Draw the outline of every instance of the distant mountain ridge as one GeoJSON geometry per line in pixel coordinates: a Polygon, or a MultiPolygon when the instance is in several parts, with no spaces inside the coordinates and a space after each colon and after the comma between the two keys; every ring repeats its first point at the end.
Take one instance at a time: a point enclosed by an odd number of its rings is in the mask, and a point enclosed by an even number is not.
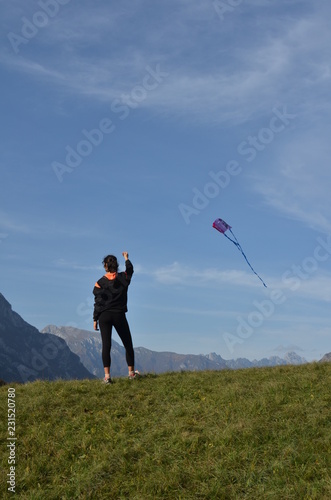
{"type": "Polygon", "coordinates": [[[331,352],[326,354],[325,354],[320,361],[321,362],[331,362],[331,352]]]}
{"type": "MultiPolygon", "coordinates": [[[[232,360],[225,360],[219,355],[215,353],[195,355],[189,354],[179,354],[172,352],[158,352],[147,349],[143,347],[135,347],[135,353],[136,367],[140,372],[161,373],[172,371],[189,371],[235,369],[270,366],[287,365],[297,365],[307,363],[306,359],[299,356],[294,352],[289,352],[282,358],[276,356],[251,361],[245,358],[241,358],[232,360]]],[[[56,335],[65,340],[71,350],[79,356],[81,361],[87,369],[97,377],[103,377],[103,368],[101,360],[101,350],[102,346],[99,332],[86,331],[71,327],[48,325],[40,332],[56,335]]],[[[123,376],[127,374],[127,368],[125,358],[125,351],[122,345],[112,339],[112,361],[111,372],[113,376],[123,376]]]]}
{"type": "Polygon", "coordinates": [[[43,335],[34,327],[26,322],[17,313],[13,311],[10,304],[0,292],[0,378],[7,382],[27,382],[42,379],[54,380],[59,379],[79,379],[94,378],[80,361],[78,356],[69,349],[65,341],[54,335],[49,334],[43,335]]]}
{"type": "MultiPolygon", "coordinates": [[[[54,325],[48,325],[40,332],[21,318],[12,308],[4,296],[0,292],[0,378],[7,382],[25,382],[41,379],[53,380],[60,379],[78,379],[103,377],[103,368],[101,358],[101,342],[100,333],[69,327],[58,327],[54,325]]],[[[308,363],[305,359],[292,352],[287,353],[283,358],[276,356],[251,361],[245,358],[226,360],[216,353],[195,355],[191,354],[178,354],[174,352],[157,352],[141,347],[135,347],[136,368],[143,373],[161,373],[175,371],[192,371],[234,369],[308,363]]],[[[125,349],[113,339],[112,344],[112,364],[111,371],[113,376],[124,376],[128,373],[125,358],[125,349]]],[[[327,353],[320,361],[324,362],[331,361],[331,353],[327,353]]]]}

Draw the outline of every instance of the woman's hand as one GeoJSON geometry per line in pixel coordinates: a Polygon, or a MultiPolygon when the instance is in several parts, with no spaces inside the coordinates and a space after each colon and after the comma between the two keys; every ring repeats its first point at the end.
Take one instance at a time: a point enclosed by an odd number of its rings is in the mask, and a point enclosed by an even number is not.
{"type": "Polygon", "coordinates": [[[98,325],[98,321],[94,321],[94,330],[98,331],[99,330],[98,325]]]}
{"type": "Polygon", "coordinates": [[[122,252],[123,258],[124,256],[125,261],[128,260],[128,252],[122,252]]]}

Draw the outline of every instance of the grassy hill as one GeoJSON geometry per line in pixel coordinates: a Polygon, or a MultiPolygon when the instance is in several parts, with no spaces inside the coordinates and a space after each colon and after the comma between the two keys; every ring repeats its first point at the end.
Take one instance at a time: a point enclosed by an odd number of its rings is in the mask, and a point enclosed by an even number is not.
{"type": "MultiPolygon", "coordinates": [[[[228,371],[170,373],[156,376],[151,374],[134,381],[119,378],[110,386],[102,385],[99,380],[46,382],[38,381],[24,385],[14,384],[16,391],[16,498],[37,500],[66,499],[128,499],[133,500],[174,499],[331,499],[330,397],[331,363],[316,364],[228,371]]],[[[9,471],[7,441],[7,386],[0,387],[1,428],[1,471],[0,498],[9,498],[14,494],[7,492],[6,475],[9,471]]]]}

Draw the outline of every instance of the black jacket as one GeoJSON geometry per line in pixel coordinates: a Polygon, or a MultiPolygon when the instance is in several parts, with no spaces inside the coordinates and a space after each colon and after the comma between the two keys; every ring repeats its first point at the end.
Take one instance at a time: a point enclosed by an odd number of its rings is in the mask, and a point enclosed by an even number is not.
{"type": "Polygon", "coordinates": [[[133,266],[130,260],[128,259],[125,261],[126,271],[118,273],[114,279],[107,278],[107,274],[97,281],[94,287],[93,292],[95,299],[94,306],[93,321],[98,321],[100,314],[104,311],[123,312],[127,312],[127,293],[133,272],[133,266]]]}

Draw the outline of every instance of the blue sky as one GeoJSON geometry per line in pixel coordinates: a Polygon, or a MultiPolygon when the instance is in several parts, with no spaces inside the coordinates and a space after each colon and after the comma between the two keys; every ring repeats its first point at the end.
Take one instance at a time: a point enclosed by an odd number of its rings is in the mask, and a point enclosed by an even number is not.
{"type": "Polygon", "coordinates": [[[244,357],[251,359],[282,354],[291,349],[311,361],[330,351],[330,313],[331,291],[330,125],[331,36],[329,25],[331,6],[329,1],[282,0],[166,1],[47,0],[33,1],[1,1],[1,179],[0,234],[1,291],[24,320],[41,329],[48,324],[77,326],[92,331],[92,286],[103,273],[101,262],[105,254],[128,251],[136,270],[129,293],[129,320],[135,345],[155,350],[197,354],[215,352],[226,359],[244,357]],[[264,288],[233,244],[211,226],[218,216],[230,223],[250,262],[269,287],[264,288]]]}

